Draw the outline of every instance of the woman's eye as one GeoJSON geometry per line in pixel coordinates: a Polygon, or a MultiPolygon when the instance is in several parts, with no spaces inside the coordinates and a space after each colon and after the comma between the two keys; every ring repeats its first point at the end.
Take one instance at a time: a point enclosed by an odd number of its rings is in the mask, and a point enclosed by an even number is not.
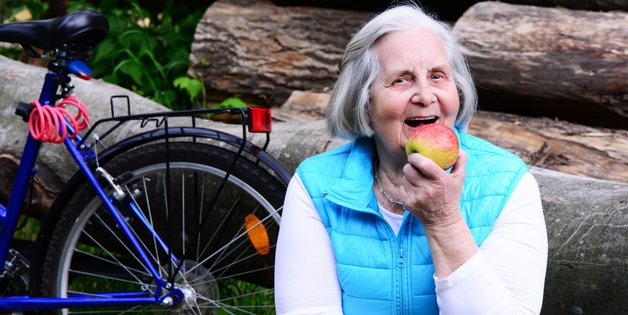
{"type": "Polygon", "coordinates": [[[401,77],[402,78],[398,78],[393,81],[393,85],[403,84],[407,82],[408,81],[407,78],[401,77]]]}
{"type": "Polygon", "coordinates": [[[446,80],[448,79],[448,75],[445,72],[439,71],[435,72],[434,71],[431,75],[431,79],[435,81],[446,80]]]}

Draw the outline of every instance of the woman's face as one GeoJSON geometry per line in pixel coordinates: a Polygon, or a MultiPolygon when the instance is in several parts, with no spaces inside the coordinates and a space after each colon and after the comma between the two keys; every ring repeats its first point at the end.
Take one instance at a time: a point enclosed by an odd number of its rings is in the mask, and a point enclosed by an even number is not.
{"type": "Polygon", "coordinates": [[[379,150],[387,150],[389,154],[405,158],[405,145],[411,133],[421,125],[432,123],[440,123],[453,128],[459,108],[459,96],[453,77],[451,66],[448,61],[442,42],[435,32],[427,29],[410,29],[386,34],[377,41],[374,47],[380,63],[380,72],[372,88],[371,104],[372,108],[372,122],[375,132],[375,139],[379,150]]]}

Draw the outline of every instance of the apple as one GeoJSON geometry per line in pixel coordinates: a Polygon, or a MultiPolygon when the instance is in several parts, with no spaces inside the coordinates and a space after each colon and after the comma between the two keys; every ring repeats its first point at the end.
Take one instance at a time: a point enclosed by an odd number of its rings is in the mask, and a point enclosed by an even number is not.
{"type": "Polygon", "coordinates": [[[453,130],[446,125],[434,123],[421,126],[414,131],[408,140],[405,147],[407,155],[416,152],[432,160],[443,169],[447,169],[451,167],[457,159],[459,152],[459,142],[457,137],[453,130]]]}

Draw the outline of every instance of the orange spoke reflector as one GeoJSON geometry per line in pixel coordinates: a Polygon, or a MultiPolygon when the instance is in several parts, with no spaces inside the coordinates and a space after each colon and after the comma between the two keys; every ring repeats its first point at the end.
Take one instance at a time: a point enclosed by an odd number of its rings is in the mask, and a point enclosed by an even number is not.
{"type": "Polygon", "coordinates": [[[264,226],[254,214],[250,214],[245,217],[245,227],[248,232],[246,232],[252,244],[260,255],[265,255],[269,253],[270,243],[269,237],[267,232],[264,226]]]}
{"type": "Polygon", "coordinates": [[[270,133],[272,129],[272,119],[271,108],[251,107],[247,110],[249,110],[249,131],[255,133],[270,133]]]}

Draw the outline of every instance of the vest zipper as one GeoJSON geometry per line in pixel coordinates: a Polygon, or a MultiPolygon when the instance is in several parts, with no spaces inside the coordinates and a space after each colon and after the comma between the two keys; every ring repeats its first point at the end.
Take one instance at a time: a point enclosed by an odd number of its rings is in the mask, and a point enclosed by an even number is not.
{"type": "MultiPolygon", "coordinates": [[[[405,238],[400,240],[397,236],[397,245],[399,249],[399,257],[397,257],[397,269],[398,275],[397,298],[398,303],[397,306],[397,314],[405,314],[405,310],[404,301],[406,297],[404,287],[405,289],[406,284],[404,280],[405,278],[405,268],[406,266],[404,254],[404,246],[403,246],[405,238]]],[[[403,233],[401,230],[398,232],[403,233]]],[[[404,228],[402,225],[402,229],[404,228]]]]}

